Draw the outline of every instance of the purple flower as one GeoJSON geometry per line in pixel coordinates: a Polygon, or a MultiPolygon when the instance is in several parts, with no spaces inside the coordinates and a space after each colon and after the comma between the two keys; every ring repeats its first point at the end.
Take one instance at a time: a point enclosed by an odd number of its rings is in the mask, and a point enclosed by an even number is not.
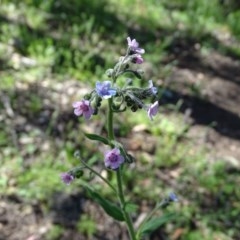
{"type": "Polygon", "coordinates": [[[155,95],[157,94],[157,88],[153,86],[152,80],[149,80],[149,88],[154,96],[155,95]]]}
{"type": "Polygon", "coordinates": [[[157,100],[156,102],[149,107],[148,111],[148,115],[151,120],[153,120],[153,116],[155,116],[157,114],[159,105],[157,100]]]}
{"type": "Polygon", "coordinates": [[[112,88],[111,87],[111,81],[106,81],[102,82],[102,83],[98,81],[96,84],[96,88],[97,94],[101,97],[105,99],[111,98],[111,97],[116,95],[116,89],[112,88]]]}
{"type": "Polygon", "coordinates": [[[67,173],[62,173],[61,176],[60,176],[63,182],[68,185],[74,180],[74,178],[71,174],[67,173]]]}
{"type": "Polygon", "coordinates": [[[173,202],[177,202],[178,200],[178,198],[176,194],[174,193],[170,193],[169,196],[169,201],[173,202]]]}
{"type": "Polygon", "coordinates": [[[133,53],[144,54],[145,52],[145,50],[141,48],[139,48],[139,44],[134,38],[132,41],[130,37],[127,37],[127,39],[128,45],[130,49],[133,53]]]}
{"type": "Polygon", "coordinates": [[[104,162],[105,162],[105,166],[114,170],[118,168],[119,168],[119,167],[124,161],[124,157],[120,154],[120,150],[116,148],[115,148],[111,150],[107,152],[106,151],[104,162]]]}
{"type": "Polygon", "coordinates": [[[87,100],[81,100],[83,101],[78,101],[73,103],[72,105],[74,109],[74,114],[77,116],[81,116],[82,114],[85,118],[86,119],[90,119],[90,118],[92,115],[94,111],[90,104],[91,103],[87,100]]]}
{"type": "Polygon", "coordinates": [[[142,64],[144,61],[141,55],[140,54],[136,54],[132,59],[132,62],[136,64],[142,64]]]}

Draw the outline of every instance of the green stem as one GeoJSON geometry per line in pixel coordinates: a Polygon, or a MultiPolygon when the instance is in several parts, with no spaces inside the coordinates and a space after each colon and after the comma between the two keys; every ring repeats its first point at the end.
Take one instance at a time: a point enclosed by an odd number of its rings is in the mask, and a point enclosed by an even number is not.
{"type": "MultiPolygon", "coordinates": [[[[131,217],[130,217],[129,213],[126,212],[125,207],[126,202],[125,201],[122,184],[122,169],[120,166],[119,168],[116,172],[117,176],[118,197],[120,202],[122,212],[124,216],[128,229],[128,230],[130,237],[131,240],[136,240],[135,232],[134,229],[131,217]]],[[[111,97],[108,101],[109,108],[108,109],[108,120],[107,125],[108,133],[108,137],[110,141],[114,140],[113,122],[113,118],[112,103],[112,99],[111,97]]]]}
{"type": "Polygon", "coordinates": [[[122,211],[128,228],[129,234],[131,238],[131,240],[136,240],[135,232],[134,229],[131,217],[130,216],[125,210],[125,202],[124,195],[122,187],[122,168],[120,167],[117,171],[117,177],[118,193],[121,206],[122,211]]]}
{"type": "Polygon", "coordinates": [[[161,201],[163,202],[156,204],[156,205],[152,211],[148,214],[139,226],[138,229],[137,235],[137,239],[139,239],[139,235],[141,232],[142,228],[147,221],[150,220],[157,211],[167,203],[165,201],[161,201]]]}
{"type": "Polygon", "coordinates": [[[142,228],[147,221],[152,217],[159,208],[157,204],[154,209],[149,213],[139,226],[138,229],[137,235],[137,239],[139,239],[139,236],[141,232],[142,228]]]}
{"type": "Polygon", "coordinates": [[[114,186],[106,179],[99,174],[99,173],[89,166],[87,164],[85,161],[81,160],[82,164],[88,169],[91,171],[106,183],[116,194],[117,192],[114,186]]]}
{"type": "Polygon", "coordinates": [[[110,141],[114,140],[115,136],[114,138],[113,123],[113,118],[112,103],[113,101],[111,97],[108,101],[108,118],[107,127],[108,133],[108,137],[110,141]]]}
{"type": "Polygon", "coordinates": [[[113,83],[115,83],[119,75],[119,71],[121,70],[123,63],[128,56],[130,51],[130,48],[128,48],[126,55],[122,58],[121,62],[120,62],[114,67],[117,67],[117,71],[116,69],[114,76],[113,77],[113,83]]]}

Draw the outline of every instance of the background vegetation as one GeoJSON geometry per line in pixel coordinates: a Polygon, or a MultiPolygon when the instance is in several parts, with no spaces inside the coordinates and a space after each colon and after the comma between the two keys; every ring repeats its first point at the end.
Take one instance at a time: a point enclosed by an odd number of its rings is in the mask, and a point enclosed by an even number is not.
{"type": "MultiPolygon", "coordinates": [[[[126,174],[129,195],[140,205],[136,217],[152,208],[155,200],[163,197],[172,190],[179,195],[180,202],[167,210],[176,213],[176,218],[153,234],[150,239],[182,239],[186,240],[207,239],[240,239],[240,194],[239,159],[230,162],[210,154],[206,144],[188,136],[194,124],[206,127],[197,132],[197,136],[202,139],[211,129],[226,135],[221,124],[216,125],[227,113],[223,112],[213,120],[209,118],[209,103],[204,93],[211,79],[217,76],[228,77],[234,82],[237,74],[230,68],[222,72],[221,66],[216,70],[207,68],[206,62],[200,61],[203,57],[210,58],[214,52],[235,62],[240,60],[240,5],[238,0],[145,0],[91,0],[50,0],[46,1],[28,0],[2,0],[0,4],[0,171],[0,184],[1,204],[5,210],[0,214],[6,221],[1,222],[0,232],[3,239],[26,239],[32,235],[37,239],[125,239],[123,234],[111,221],[104,225],[102,219],[108,219],[85,193],[81,183],[89,180],[108,197],[113,198],[108,190],[102,187],[102,183],[86,174],[84,178],[67,187],[59,181],[59,174],[80,163],[74,156],[75,150],[80,150],[82,156],[104,174],[101,151],[102,147],[84,139],[82,131],[105,133],[103,115],[105,110],[86,125],[83,120],[75,117],[70,103],[79,99],[94,85],[96,80],[105,79],[104,71],[113,65],[126,48],[126,36],[136,38],[146,50],[144,67],[146,79],[138,84],[144,84],[150,77],[158,86],[162,104],[161,113],[153,122],[149,122],[145,113],[124,114],[116,120],[116,134],[136,157],[137,161],[126,174]],[[202,73],[205,68],[211,73],[207,83],[198,82],[196,75],[190,75],[190,80],[184,78],[178,82],[178,66],[202,73]],[[198,108],[203,102],[206,110],[200,113],[200,118],[189,118],[189,106],[198,108]],[[34,225],[30,230],[22,226],[34,225]],[[24,217],[29,222],[21,222],[24,217]]],[[[235,102],[234,97],[228,101],[235,102]]]]}

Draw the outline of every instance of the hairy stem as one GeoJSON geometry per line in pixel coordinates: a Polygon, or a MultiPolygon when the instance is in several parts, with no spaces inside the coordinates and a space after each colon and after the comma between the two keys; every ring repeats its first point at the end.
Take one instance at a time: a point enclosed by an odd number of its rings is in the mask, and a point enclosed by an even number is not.
{"type": "Polygon", "coordinates": [[[117,192],[115,188],[109,181],[99,174],[99,173],[89,166],[88,165],[85,161],[81,160],[82,164],[88,169],[91,171],[106,183],[116,194],[117,192]]]}
{"type": "Polygon", "coordinates": [[[122,169],[120,166],[119,169],[117,171],[117,179],[118,191],[119,199],[121,204],[121,208],[127,225],[128,227],[129,234],[131,238],[131,240],[136,240],[135,232],[134,229],[131,217],[130,216],[125,210],[125,202],[124,195],[122,187],[122,169]]]}
{"type": "MultiPolygon", "coordinates": [[[[128,230],[130,237],[131,240],[136,240],[135,232],[134,229],[131,217],[130,217],[129,213],[126,212],[125,208],[125,204],[126,204],[123,191],[122,176],[122,167],[118,167],[120,168],[116,171],[117,178],[118,196],[120,203],[122,212],[124,216],[128,229],[128,230]]],[[[111,97],[108,101],[109,106],[108,107],[108,120],[107,125],[108,133],[108,137],[110,141],[114,140],[113,122],[113,118],[112,103],[112,99],[111,97]]]]}

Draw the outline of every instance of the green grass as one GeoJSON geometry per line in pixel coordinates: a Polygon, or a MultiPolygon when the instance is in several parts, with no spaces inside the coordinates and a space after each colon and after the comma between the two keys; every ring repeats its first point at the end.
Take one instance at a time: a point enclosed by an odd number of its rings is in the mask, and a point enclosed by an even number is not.
{"type": "Polygon", "coordinates": [[[58,225],[54,225],[46,235],[46,239],[49,240],[57,240],[61,237],[64,232],[64,228],[58,225]]]}
{"type": "Polygon", "coordinates": [[[88,215],[82,215],[80,220],[77,225],[77,229],[78,231],[87,235],[88,239],[91,239],[96,231],[97,231],[96,224],[88,215]]]}
{"type": "MultiPolygon", "coordinates": [[[[87,160],[94,153],[100,160],[103,155],[98,153],[98,147],[92,142],[83,140],[84,122],[80,120],[78,125],[71,117],[61,121],[68,113],[64,111],[62,115],[57,111],[51,116],[47,126],[38,125],[35,121],[46,106],[42,95],[33,90],[17,93],[17,87],[34,83],[41,84],[43,80],[49,79],[51,96],[55,93],[51,88],[57,84],[73,79],[92,87],[97,79],[106,79],[104,72],[116,62],[119,54],[124,54],[125,38],[129,35],[136,38],[146,50],[145,59],[149,63],[146,78],[155,80],[168,77],[176,63],[175,60],[165,63],[171,52],[172,45],[182,40],[188,43],[190,39],[201,45],[201,51],[209,55],[209,49],[215,49],[222,54],[240,56],[240,49],[236,46],[227,46],[215,39],[212,32],[218,30],[231,34],[236,38],[240,37],[239,11],[230,5],[220,5],[218,0],[208,0],[140,1],[134,0],[76,1],[72,4],[65,0],[57,1],[10,1],[6,0],[1,2],[0,15],[0,91],[8,96],[15,113],[25,119],[28,126],[24,131],[12,131],[18,124],[9,117],[1,113],[0,140],[0,164],[0,193],[6,195],[17,194],[27,201],[34,198],[44,202],[56,191],[67,191],[64,185],[59,181],[59,173],[68,170],[79,162],[72,156],[77,148],[87,160]],[[58,136],[55,127],[56,122],[64,125],[62,132],[58,136]],[[18,139],[27,140],[18,146],[13,141],[15,134],[18,139]],[[41,146],[47,142],[51,146],[45,150],[41,146]],[[30,59],[33,64],[24,62],[24,58],[30,59]],[[19,100],[19,94],[23,99],[19,100]],[[35,143],[40,139],[40,143],[35,143]]],[[[128,112],[116,121],[120,137],[129,137],[129,133],[134,126],[142,124],[146,126],[146,135],[155,139],[157,149],[150,153],[137,150],[136,175],[132,171],[126,171],[126,185],[132,187],[131,196],[139,203],[144,200],[151,204],[157,199],[164,197],[170,189],[176,191],[181,198],[180,203],[171,207],[171,211],[176,211],[179,217],[177,221],[164,227],[168,236],[180,227],[184,229],[181,239],[233,239],[238,235],[240,206],[236,199],[240,199],[240,192],[235,186],[239,186],[240,179],[237,173],[227,172],[228,165],[219,159],[210,163],[204,149],[197,151],[185,134],[189,127],[184,124],[180,114],[175,110],[174,117],[164,114],[157,116],[155,122],[150,123],[145,112],[137,112],[132,118],[128,112]],[[170,176],[167,180],[160,177],[165,175],[170,176]]],[[[90,238],[96,231],[96,227],[90,216],[84,215],[77,225],[78,231],[85,234],[90,238]]],[[[58,239],[64,231],[61,226],[54,226],[49,233],[49,239],[58,239]]],[[[190,90],[194,96],[200,96],[201,86],[193,85],[190,90]]],[[[54,100],[47,98],[50,110],[56,107],[54,100]]],[[[112,198],[108,190],[104,190],[105,195],[112,198]]],[[[85,174],[83,180],[87,181],[89,176],[85,174]]],[[[100,115],[96,120],[102,124],[100,115]]],[[[73,192],[74,185],[67,189],[73,192]]],[[[101,189],[101,185],[96,185],[96,189],[101,189]]],[[[1,104],[0,108],[6,108],[1,104]]]]}

